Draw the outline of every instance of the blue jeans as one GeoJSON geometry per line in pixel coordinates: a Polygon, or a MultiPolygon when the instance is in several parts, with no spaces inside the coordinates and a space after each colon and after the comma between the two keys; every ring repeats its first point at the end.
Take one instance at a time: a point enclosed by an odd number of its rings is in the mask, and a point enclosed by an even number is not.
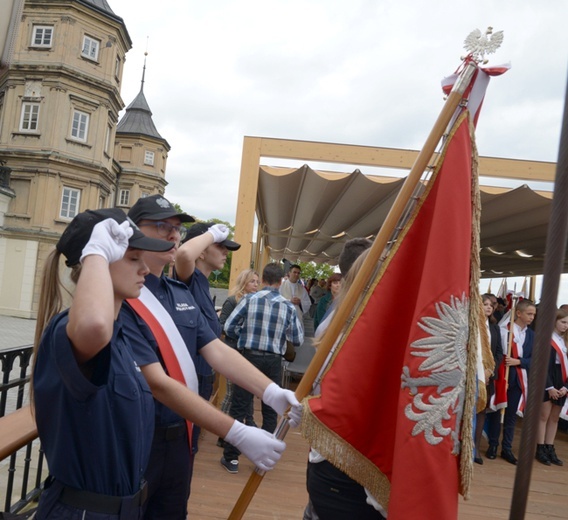
{"type": "MultiPolygon", "coordinates": [[[[282,355],[267,352],[245,349],[242,354],[246,359],[270,379],[279,385],[281,380],[282,360],[282,355]]],[[[253,399],[253,394],[235,384],[234,384],[232,401],[229,415],[238,421],[243,422],[248,415],[253,399]]],[[[263,403],[262,404],[262,429],[272,433],[275,429],[277,424],[277,414],[275,410],[263,403]]],[[[240,453],[238,449],[226,442],[225,441],[224,452],[224,458],[227,460],[237,460],[240,453]]]]}

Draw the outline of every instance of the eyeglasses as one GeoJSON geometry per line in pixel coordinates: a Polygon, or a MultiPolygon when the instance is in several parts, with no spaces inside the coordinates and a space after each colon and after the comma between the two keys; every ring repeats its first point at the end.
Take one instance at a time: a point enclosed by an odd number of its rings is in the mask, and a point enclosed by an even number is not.
{"type": "Polygon", "coordinates": [[[178,232],[182,241],[187,235],[187,228],[181,225],[177,226],[171,224],[167,222],[159,221],[146,223],[140,224],[139,223],[139,227],[144,226],[155,226],[160,237],[166,238],[170,235],[172,231],[178,232]]]}

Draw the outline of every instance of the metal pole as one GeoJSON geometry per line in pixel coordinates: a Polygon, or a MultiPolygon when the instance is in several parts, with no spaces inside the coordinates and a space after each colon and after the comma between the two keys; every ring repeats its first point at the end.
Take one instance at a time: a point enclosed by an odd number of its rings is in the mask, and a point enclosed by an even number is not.
{"type": "Polygon", "coordinates": [[[545,258],[543,283],[533,351],[530,368],[530,376],[527,403],[519,453],[520,454],[516,472],[509,520],[519,520],[525,517],[526,507],[536,446],[536,438],[543,393],[545,388],[547,367],[551,348],[550,341],[554,327],[557,306],[556,306],[560,276],[563,270],[568,232],[568,83],[567,86],[563,119],[550,221],[549,222],[545,258]]]}

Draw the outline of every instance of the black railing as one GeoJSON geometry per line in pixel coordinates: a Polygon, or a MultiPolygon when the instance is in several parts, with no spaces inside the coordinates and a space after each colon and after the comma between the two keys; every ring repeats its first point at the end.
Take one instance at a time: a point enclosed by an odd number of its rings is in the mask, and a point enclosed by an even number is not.
{"type": "MultiPolygon", "coordinates": [[[[38,439],[10,455],[7,467],[5,461],[0,462],[0,491],[5,492],[4,512],[16,513],[21,511],[39,496],[41,490],[43,463],[44,457],[38,439]],[[28,491],[32,484],[33,488],[28,491]]],[[[33,347],[29,345],[0,351],[0,359],[2,374],[2,381],[0,385],[0,417],[10,414],[26,404],[28,399],[31,365],[30,365],[33,347]]]]}

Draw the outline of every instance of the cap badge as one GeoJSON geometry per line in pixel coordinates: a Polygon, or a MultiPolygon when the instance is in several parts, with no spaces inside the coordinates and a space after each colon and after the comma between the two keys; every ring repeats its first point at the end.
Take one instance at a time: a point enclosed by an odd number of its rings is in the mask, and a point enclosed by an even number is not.
{"type": "Polygon", "coordinates": [[[162,198],[158,198],[157,200],[156,198],[156,202],[161,208],[165,209],[169,209],[171,206],[170,204],[166,199],[162,198]]]}

